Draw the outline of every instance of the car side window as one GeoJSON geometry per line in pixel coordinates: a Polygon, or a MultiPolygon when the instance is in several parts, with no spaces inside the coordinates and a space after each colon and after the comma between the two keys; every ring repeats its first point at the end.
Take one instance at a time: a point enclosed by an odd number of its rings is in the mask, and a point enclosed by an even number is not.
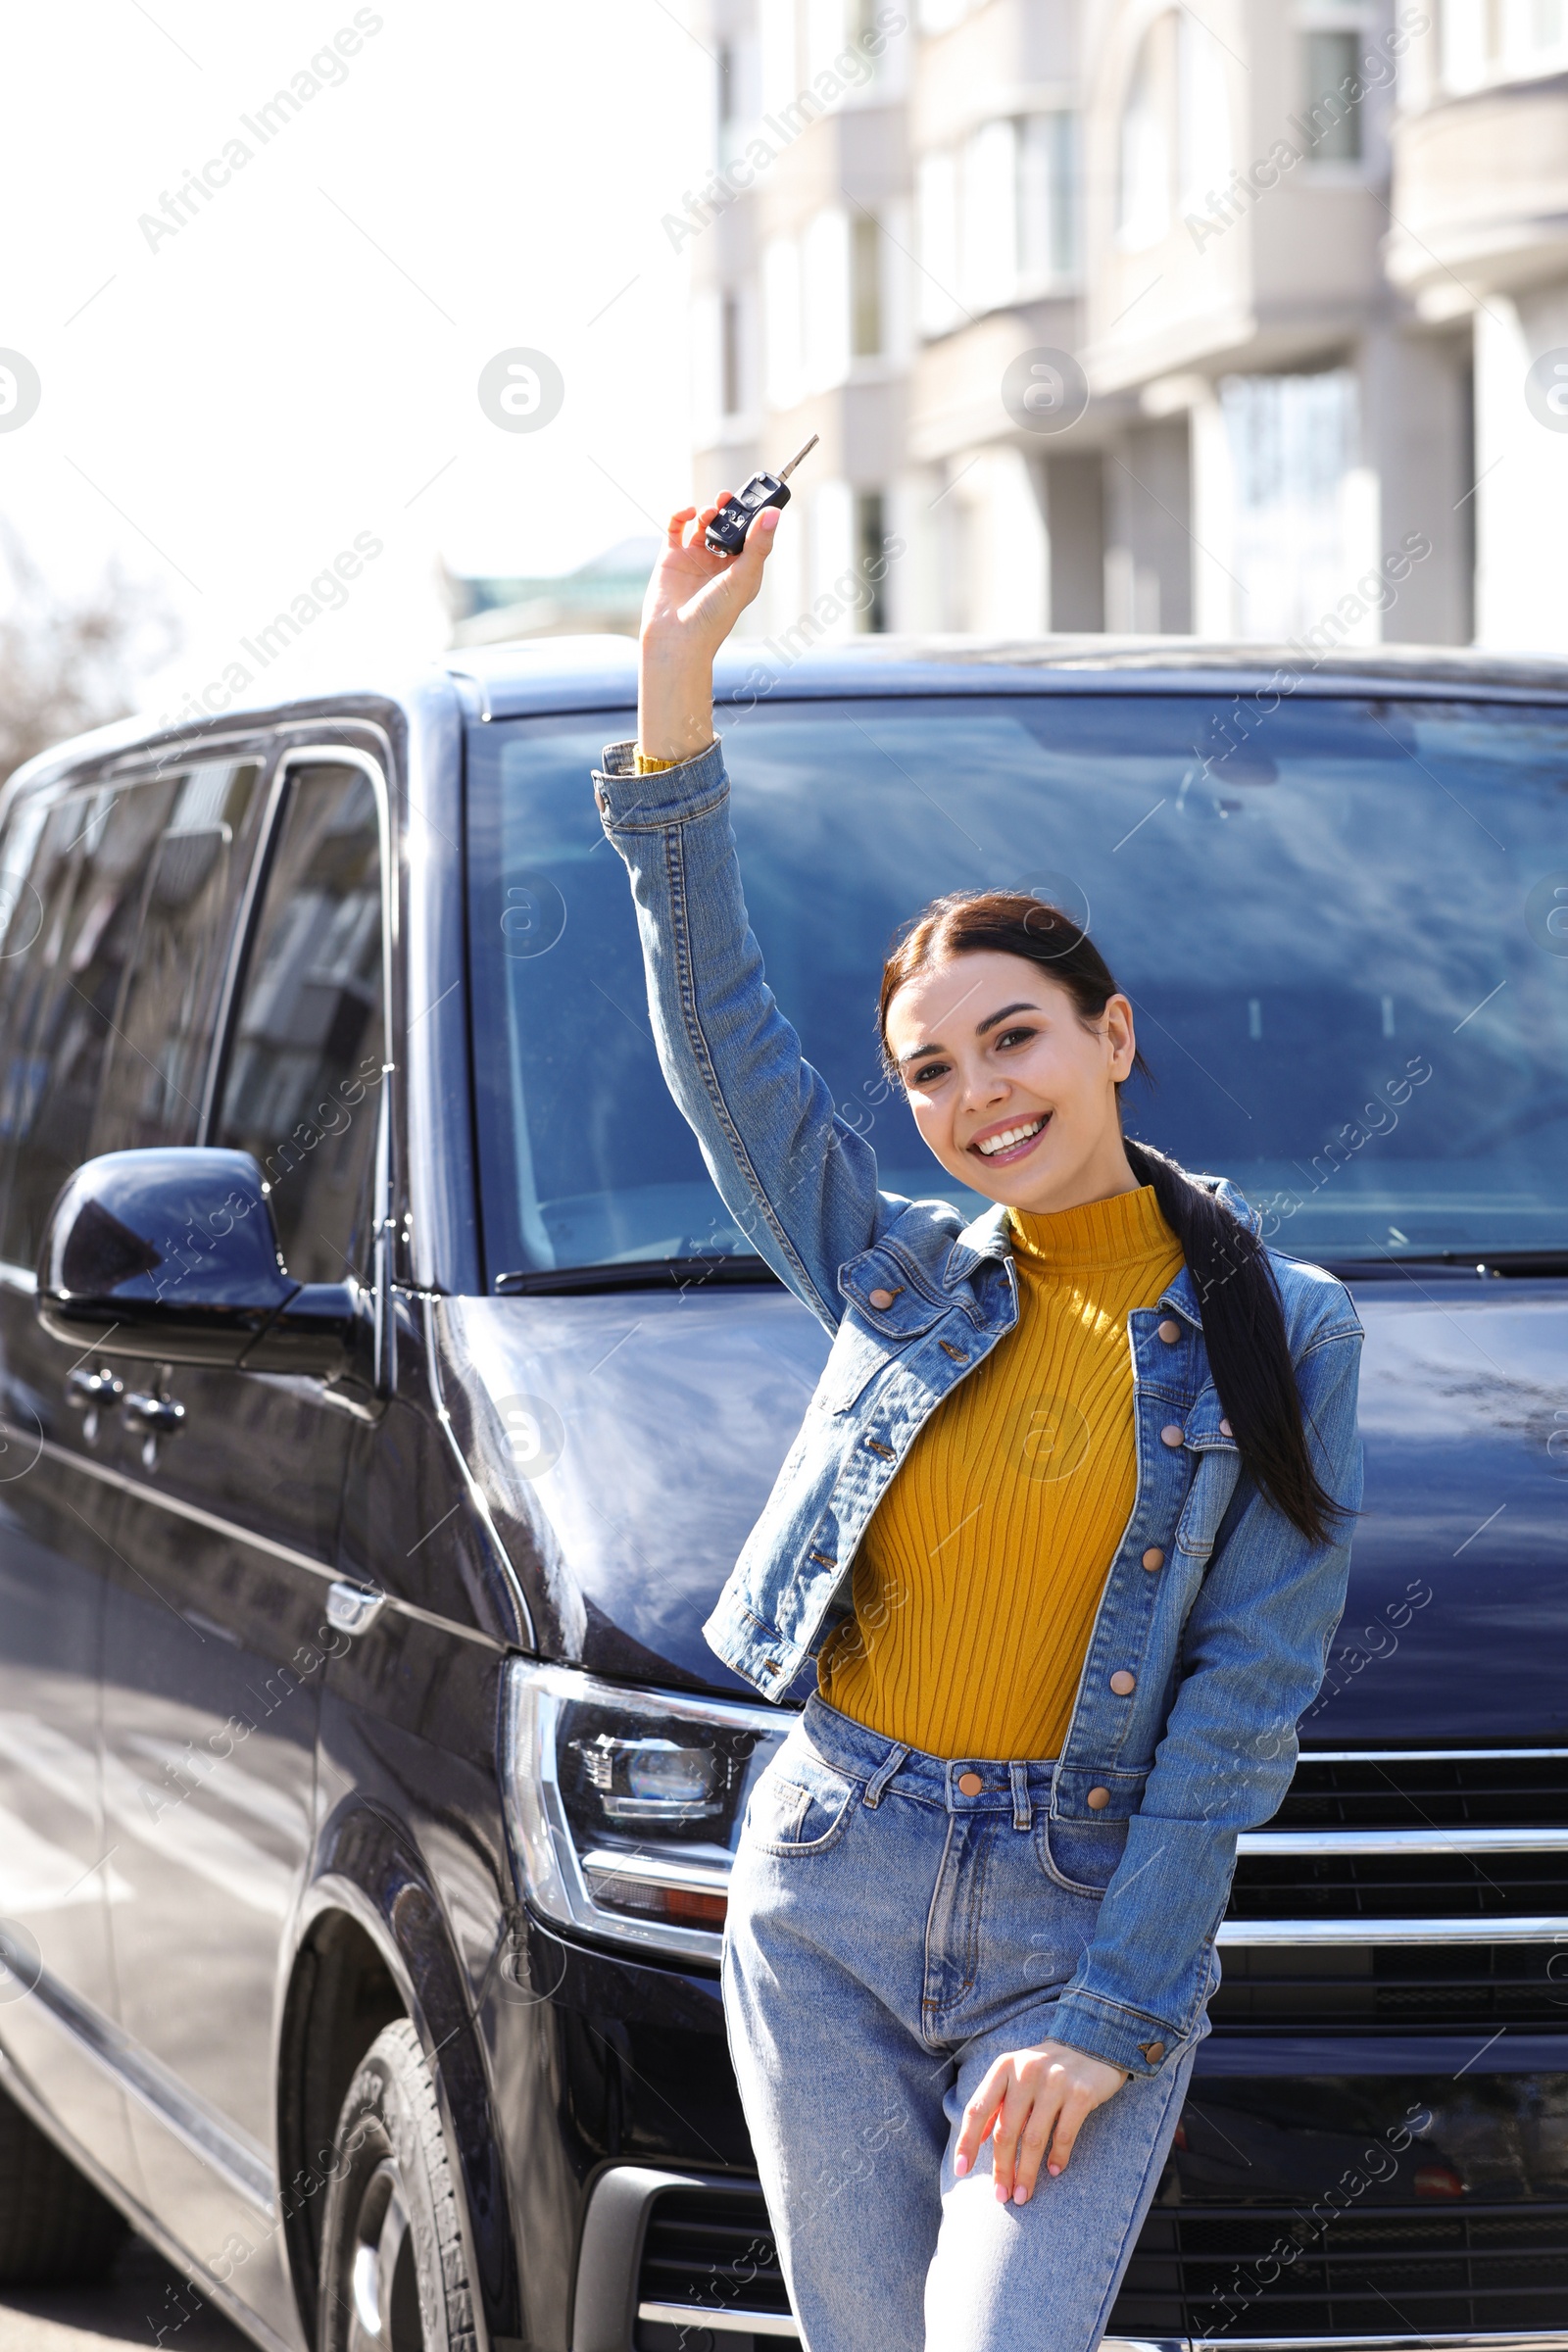
{"type": "Polygon", "coordinates": [[[254,759],[201,761],[180,773],[171,813],[150,859],[132,966],[114,1031],[92,1149],[96,1152],[160,1145],[188,1145],[197,1141],[204,1076],[212,1047],[225,952],[260,815],[262,762],[254,759]]]}
{"type": "Polygon", "coordinates": [[[5,1038],[5,1066],[0,1081],[0,1196],[5,1200],[0,1257],[32,1266],[49,1209],[66,1179],[87,1157],[109,1048],[115,1034],[151,859],[176,795],[176,781],[168,777],[101,784],[63,794],[47,810],[14,919],[19,941],[36,923],[30,943],[18,949],[0,1020],[5,1038]]]}
{"type": "Polygon", "coordinates": [[[43,841],[53,803],[48,795],[39,793],[13,802],[0,841],[0,1237],[3,1241],[5,1203],[16,1154],[15,1134],[30,1092],[24,1012],[31,999],[37,966],[31,955],[43,928],[44,910],[40,886],[59,848],[43,841]]]}
{"type": "Polygon", "coordinates": [[[385,1034],[380,840],[375,790],[360,767],[323,759],[292,767],[242,983],[212,1143],[252,1152],[267,1178],[284,1264],[297,1281],[336,1282],[368,1271],[376,1127],[385,1034]]]}

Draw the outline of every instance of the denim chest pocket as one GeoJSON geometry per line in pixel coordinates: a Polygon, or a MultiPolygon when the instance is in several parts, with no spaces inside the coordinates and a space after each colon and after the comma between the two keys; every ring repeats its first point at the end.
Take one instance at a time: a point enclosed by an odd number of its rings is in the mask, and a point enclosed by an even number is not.
{"type": "Polygon", "coordinates": [[[838,1329],[815,1396],[820,1405],[830,1413],[844,1413],[854,1406],[871,1380],[902,1357],[928,1333],[946,1310],[891,1274],[865,1285],[858,1280],[849,1293],[850,1306],[838,1329]],[[872,1294],[890,1302],[881,1310],[869,1302],[872,1294]]]}
{"type": "Polygon", "coordinates": [[[1128,1830],[1127,1818],[1098,1822],[1054,1818],[1043,1811],[1037,1818],[1035,1836],[1037,1857],[1048,1878],[1066,1890],[1098,1900],[1102,1896],[1125,1851],[1128,1830]]]}
{"type": "Polygon", "coordinates": [[[1198,1449],[1197,1468],[1176,1529],[1176,1547],[1187,1559],[1205,1560],[1210,1556],[1218,1530],[1239,1482],[1241,1463],[1235,1442],[1216,1433],[1210,1438],[1189,1436],[1188,1445],[1198,1449]]]}
{"type": "Polygon", "coordinates": [[[1175,1536],[1176,1548],[1188,1561],[1204,1562],[1210,1556],[1221,1521],[1236,1490],[1241,1466],[1240,1452],[1212,1377],[1206,1379],[1184,1415],[1183,1441],[1189,1457],[1196,1457],[1193,1478],[1180,1515],[1175,1536]]]}
{"type": "Polygon", "coordinates": [[[758,1781],[749,1803],[746,1827],[747,1840],[762,1851],[777,1856],[807,1856],[828,1850],[842,1838],[861,1785],[812,1753],[796,1751],[771,1764],[758,1781]]]}

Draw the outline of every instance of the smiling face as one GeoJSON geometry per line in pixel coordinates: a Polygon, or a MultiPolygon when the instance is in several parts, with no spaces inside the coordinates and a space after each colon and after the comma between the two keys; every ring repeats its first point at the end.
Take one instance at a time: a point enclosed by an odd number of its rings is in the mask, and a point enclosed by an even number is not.
{"type": "Polygon", "coordinates": [[[1040,963],[1001,951],[973,949],[914,974],[895,993],[887,1014],[887,1039],[922,1139],[955,1179],[1002,1203],[1045,1214],[1138,1188],[1122,1145],[1114,1088],[1132,1068],[1136,1047],[1132,1007],[1125,995],[1113,994],[1093,1022],[1081,1015],[1068,990],[1040,963]]]}

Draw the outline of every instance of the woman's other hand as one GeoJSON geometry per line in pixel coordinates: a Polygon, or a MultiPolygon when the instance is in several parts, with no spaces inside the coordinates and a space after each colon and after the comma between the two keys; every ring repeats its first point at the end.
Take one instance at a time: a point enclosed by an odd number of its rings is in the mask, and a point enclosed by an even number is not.
{"type": "Polygon", "coordinates": [[[995,2061],[965,2108],[954,2166],[960,2178],[971,2170],[985,2137],[993,2136],[993,2173],[998,2199],[1025,2203],[1033,2191],[1041,2163],[1050,2148],[1047,2170],[1053,2178],[1064,2171],[1085,2117],[1111,2098],[1127,2079],[1126,2072],[1064,2043],[1049,2040],[1038,2047],[1007,2053],[995,2061]]]}
{"type": "Polygon", "coordinates": [[[780,518],[778,509],[762,510],[752,521],[742,553],[732,559],[710,553],[704,542],[708,524],[730,494],[725,491],[716,504],[700,512],[690,507],[671,515],[664,544],[644,599],[640,635],[638,745],[651,758],[677,760],[691,759],[711,741],[711,671],[714,655],[760,587],[764,563],[780,518]]]}

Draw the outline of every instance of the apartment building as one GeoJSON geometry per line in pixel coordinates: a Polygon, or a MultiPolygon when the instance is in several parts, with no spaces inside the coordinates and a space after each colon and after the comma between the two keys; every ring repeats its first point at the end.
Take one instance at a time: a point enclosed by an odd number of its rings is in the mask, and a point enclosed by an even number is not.
{"type": "Polygon", "coordinates": [[[692,205],[699,488],[711,493],[821,434],[800,477],[803,528],[788,535],[756,633],[846,634],[862,628],[1180,632],[1324,646],[1388,640],[1553,646],[1568,622],[1550,610],[1537,552],[1568,497],[1568,0],[707,0],[715,70],[714,176],[692,205]]]}
{"type": "MultiPolygon", "coordinates": [[[[807,613],[830,636],[867,629],[1099,627],[1099,536],[1087,556],[1096,589],[1084,611],[1075,606],[1076,568],[1054,561],[1041,437],[1010,428],[997,389],[1009,365],[1036,345],[1070,351],[1081,338],[1075,6],[1038,0],[917,0],[887,8],[854,0],[710,0],[704,35],[715,59],[715,171],[689,217],[705,221],[692,243],[698,490],[705,496],[789,455],[814,431],[822,437],[796,484],[802,523],[771,561],[769,594],[750,617],[755,634],[771,637],[807,613]]],[[[1098,535],[1099,476],[1070,457],[1061,468],[1055,547],[1066,548],[1072,502],[1087,503],[1098,535]]]]}
{"type": "Polygon", "coordinates": [[[768,591],[748,619],[764,636],[811,611],[829,636],[912,622],[907,564],[884,562],[886,541],[908,540],[907,510],[919,492],[906,478],[906,388],[913,337],[906,71],[911,45],[902,10],[833,0],[711,0],[703,36],[714,60],[712,174],[695,192],[681,226],[691,228],[697,493],[706,499],[786,462],[814,432],[819,442],[793,484],[796,522],[770,563],[768,591]]]}
{"type": "Polygon", "coordinates": [[[1568,524],[1568,0],[1445,0],[1410,51],[1394,133],[1392,224],[1385,252],[1388,279],[1434,333],[1454,335],[1470,353],[1474,390],[1474,635],[1485,647],[1568,651],[1568,610],[1556,556],[1568,524]]]}
{"type": "Polygon", "coordinates": [[[1463,641],[1470,633],[1468,348],[1450,321],[1421,318],[1383,269],[1397,87],[1424,14],[1341,0],[1206,0],[1202,12],[1120,0],[1096,12],[1085,76],[1088,285],[1085,365],[1104,418],[1105,625],[1256,639],[1463,641]]]}

